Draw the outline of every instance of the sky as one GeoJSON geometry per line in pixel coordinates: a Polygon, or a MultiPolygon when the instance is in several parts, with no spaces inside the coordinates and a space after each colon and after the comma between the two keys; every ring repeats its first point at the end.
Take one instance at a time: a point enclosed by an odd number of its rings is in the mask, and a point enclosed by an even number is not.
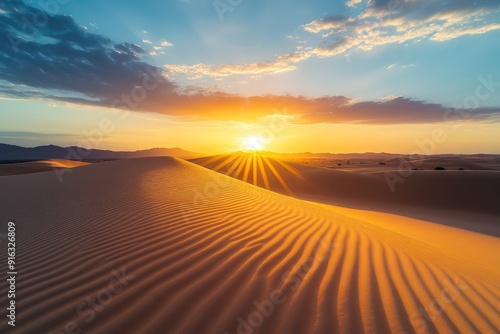
{"type": "Polygon", "coordinates": [[[35,0],[31,1],[3,0],[0,4],[0,142],[29,147],[49,144],[119,150],[135,150],[156,147],[179,147],[201,153],[225,153],[242,149],[251,137],[264,149],[279,152],[378,152],[439,154],[444,153],[500,153],[500,2],[496,0],[350,0],[346,1],[244,0],[107,0],[35,0]]]}

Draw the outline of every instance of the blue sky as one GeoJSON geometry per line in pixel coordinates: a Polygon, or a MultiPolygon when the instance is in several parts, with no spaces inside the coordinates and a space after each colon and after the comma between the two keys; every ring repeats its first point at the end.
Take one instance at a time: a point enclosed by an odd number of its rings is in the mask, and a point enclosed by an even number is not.
{"type": "MultiPolygon", "coordinates": [[[[163,54],[145,57],[147,61],[158,66],[169,64],[184,65],[202,64],[212,65],[256,63],[273,60],[276,56],[294,51],[298,45],[317,47],[325,40],[304,30],[303,26],[316,20],[334,15],[355,15],[359,10],[346,6],[344,1],[284,1],[233,1],[241,4],[233,6],[224,1],[191,0],[187,1],[104,1],[91,0],[86,2],[72,1],[60,6],[60,14],[72,16],[78,24],[84,26],[91,32],[106,36],[116,42],[135,43],[149,50],[162,41],[169,41],[174,46],[162,49],[163,54]],[[225,4],[233,11],[220,9],[223,20],[215,8],[217,4],[225,4]],[[149,40],[154,44],[147,44],[142,40],[149,40]]],[[[401,44],[397,43],[378,46],[368,51],[354,49],[343,54],[325,58],[312,57],[299,64],[297,70],[285,73],[250,79],[246,76],[227,77],[219,82],[210,77],[197,80],[187,80],[183,76],[176,79],[184,85],[216,85],[225,91],[243,94],[287,93],[313,96],[330,95],[343,95],[365,100],[397,95],[453,106],[457,99],[470,93],[475,87],[478,75],[491,73],[500,74],[500,68],[497,64],[500,51],[500,28],[484,34],[464,35],[447,41],[411,40],[401,44]],[[241,84],[243,80],[252,81],[255,85],[241,84]],[[394,63],[394,68],[386,69],[394,63]]],[[[500,93],[485,102],[485,106],[500,106],[500,93]]],[[[45,2],[35,0],[27,2],[38,8],[45,2]]],[[[496,16],[496,23],[500,24],[500,16],[496,16]]]]}
{"type": "MultiPolygon", "coordinates": [[[[500,2],[491,0],[461,1],[357,0],[343,1],[223,0],[129,1],[7,0],[0,7],[0,28],[5,42],[0,63],[0,141],[27,145],[51,140],[64,146],[82,134],[81,127],[92,127],[98,119],[115,112],[113,100],[141,84],[141,78],[155,69],[166,79],[131,111],[147,125],[146,118],[162,117],[166,129],[172,130],[183,122],[204,122],[197,125],[212,127],[211,121],[225,127],[230,121],[256,125],[276,108],[287,107],[295,125],[336,124],[434,124],[442,121],[442,114],[451,108],[462,106],[484,80],[493,82],[494,91],[474,105],[467,122],[497,124],[500,111],[500,67],[497,59],[500,52],[500,2]],[[29,34],[22,22],[35,23],[37,33],[29,34]],[[47,134],[36,139],[25,133],[47,134]],[[34,14],[43,21],[37,26],[34,14]],[[396,117],[388,116],[387,111],[398,113],[396,117]]],[[[183,146],[166,142],[164,137],[156,146],[183,146]]],[[[116,139],[110,138],[103,145],[111,149],[116,139]]]]}

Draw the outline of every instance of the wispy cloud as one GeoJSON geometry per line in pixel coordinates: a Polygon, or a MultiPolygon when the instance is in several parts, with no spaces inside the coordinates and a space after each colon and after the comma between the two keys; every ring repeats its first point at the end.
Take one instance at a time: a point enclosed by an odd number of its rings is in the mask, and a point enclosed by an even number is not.
{"type": "Polygon", "coordinates": [[[294,70],[296,68],[295,64],[310,57],[311,53],[308,51],[297,51],[292,53],[279,56],[275,59],[267,62],[233,65],[208,65],[204,64],[186,65],[178,65],[168,64],[163,66],[171,73],[174,74],[180,74],[185,76],[189,79],[198,79],[204,76],[208,76],[217,78],[226,77],[234,75],[249,75],[272,74],[294,70]]]}
{"type": "Polygon", "coordinates": [[[318,33],[322,31],[327,30],[336,29],[343,30],[345,26],[349,24],[352,25],[354,19],[349,17],[343,16],[331,16],[313,21],[303,26],[304,30],[311,33],[318,33]]]}
{"type": "MultiPolygon", "coordinates": [[[[354,50],[369,51],[378,46],[390,44],[398,44],[428,40],[436,42],[441,42],[467,35],[482,34],[499,29],[498,17],[500,13],[500,0],[465,0],[461,1],[411,0],[351,0],[346,3],[346,7],[360,7],[364,5],[365,9],[353,16],[334,15],[312,21],[302,26],[303,30],[314,35],[320,34],[322,41],[317,47],[308,48],[304,51],[298,49],[294,52],[278,56],[274,59],[266,62],[245,64],[225,64],[221,65],[197,64],[192,65],[180,64],[169,64],[164,66],[172,73],[185,76],[189,79],[198,79],[204,76],[210,76],[218,78],[236,75],[274,74],[293,70],[297,68],[297,63],[308,59],[314,56],[322,58],[329,57],[350,53],[354,50]]],[[[287,39],[298,39],[298,36],[288,35],[287,39]]]]}
{"type": "Polygon", "coordinates": [[[0,131],[0,142],[8,144],[22,145],[28,147],[32,147],[39,146],[41,142],[48,142],[62,145],[66,145],[80,139],[80,136],[76,135],[69,134],[51,133],[40,133],[20,131],[0,131]]]}
{"type": "Polygon", "coordinates": [[[167,41],[164,40],[160,42],[160,46],[163,47],[168,47],[173,46],[173,44],[167,41]]]}
{"type": "Polygon", "coordinates": [[[393,70],[399,68],[408,68],[416,66],[413,64],[407,64],[399,65],[395,63],[388,65],[386,69],[391,70],[393,70]]]}
{"type": "MultiPolygon", "coordinates": [[[[480,34],[499,29],[498,18],[500,11],[500,2],[493,0],[464,1],[406,0],[395,1],[385,0],[371,0],[366,2],[366,10],[353,17],[341,16],[331,16],[313,21],[303,26],[305,31],[315,34],[321,33],[324,38],[325,45],[317,48],[317,53],[323,56],[332,56],[340,54],[352,49],[357,49],[367,51],[381,45],[403,43],[411,41],[418,42],[425,40],[440,42],[472,34],[480,34]]],[[[356,4],[362,1],[351,2],[349,4],[356,4]]]]}
{"type": "Polygon", "coordinates": [[[361,3],[362,3],[363,0],[351,0],[349,1],[345,4],[349,7],[354,7],[361,3]]]}
{"type": "MultiPolygon", "coordinates": [[[[152,46],[152,50],[150,52],[149,50],[149,55],[153,56],[157,56],[165,53],[163,50],[167,47],[172,47],[173,45],[173,44],[165,40],[161,40],[158,44],[159,45],[152,46]]],[[[153,44],[153,42],[149,41],[148,40],[149,43],[147,44],[153,44]]]]}
{"type": "Polygon", "coordinates": [[[430,38],[435,41],[445,41],[466,35],[470,35],[483,34],[495,30],[500,29],[500,23],[495,23],[491,24],[477,27],[472,27],[458,28],[455,30],[449,30],[439,31],[430,38]]]}

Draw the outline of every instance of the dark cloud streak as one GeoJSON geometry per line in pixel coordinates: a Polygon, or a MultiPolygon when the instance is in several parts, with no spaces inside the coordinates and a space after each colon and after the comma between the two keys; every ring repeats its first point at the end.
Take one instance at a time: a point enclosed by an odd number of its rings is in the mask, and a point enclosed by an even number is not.
{"type": "MultiPolygon", "coordinates": [[[[133,87],[142,85],[145,76],[162,70],[145,62],[140,58],[145,52],[140,46],[128,43],[115,44],[107,38],[96,34],[88,33],[69,16],[57,15],[52,16],[47,13],[26,5],[22,1],[8,0],[0,4],[0,9],[5,13],[0,16],[0,79],[16,84],[47,90],[57,90],[80,93],[90,97],[89,103],[94,104],[96,99],[103,105],[109,106],[114,99],[124,92],[130,91],[133,87]],[[40,19],[40,24],[32,23],[29,31],[29,18],[34,18],[36,13],[43,13],[38,17],[46,17],[45,21],[40,19]]],[[[165,88],[172,90],[176,85],[165,80],[165,88]]]]}

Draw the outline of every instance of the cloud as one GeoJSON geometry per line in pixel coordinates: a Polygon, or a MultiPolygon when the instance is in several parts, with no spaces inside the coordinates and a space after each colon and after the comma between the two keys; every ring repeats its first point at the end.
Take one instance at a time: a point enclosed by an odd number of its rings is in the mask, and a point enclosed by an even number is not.
{"type": "Polygon", "coordinates": [[[423,124],[456,121],[461,112],[465,113],[469,116],[463,118],[473,121],[498,121],[500,114],[500,108],[479,108],[465,112],[461,110],[456,110],[451,108],[447,108],[441,105],[424,102],[401,97],[396,97],[383,100],[378,102],[374,101],[368,101],[344,104],[339,106],[325,106],[324,104],[315,112],[307,113],[300,115],[301,122],[308,123],[346,123],[369,124],[423,124]]]}
{"type": "Polygon", "coordinates": [[[331,16],[329,17],[313,21],[303,26],[303,29],[311,33],[318,33],[324,30],[337,29],[343,29],[347,22],[353,22],[353,19],[348,17],[342,16],[331,16]]]}
{"type": "Polygon", "coordinates": [[[163,47],[169,47],[173,46],[173,44],[167,41],[163,40],[162,42],[161,40],[160,46],[163,47]]]}
{"type": "MultiPolygon", "coordinates": [[[[151,76],[153,72],[162,74],[163,70],[143,61],[144,50],[139,45],[128,43],[116,44],[106,37],[88,32],[80,26],[69,16],[53,15],[27,5],[21,1],[0,2],[0,9],[6,13],[0,16],[0,80],[10,84],[1,84],[1,89],[4,94],[13,96],[30,95],[35,97],[46,96],[63,100],[74,100],[91,104],[110,105],[112,101],[125,92],[130,92],[134,87],[142,85],[145,76],[151,76]],[[35,29],[27,31],[23,20],[33,17],[46,17],[45,24],[32,25],[35,29]]],[[[165,80],[161,88],[171,92],[177,85],[165,80]]]]}
{"type": "MultiPolygon", "coordinates": [[[[194,87],[181,88],[170,79],[167,72],[192,76],[204,76],[223,77],[235,74],[269,74],[292,70],[298,63],[314,55],[321,56],[321,51],[306,49],[282,55],[268,62],[239,65],[167,65],[161,68],[148,64],[145,59],[148,52],[138,45],[130,43],[115,43],[105,36],[89,33],[68,16],[47,14],[20,1],[2,1],[0,5],[0,10],[5,13],[0,16],[0,96],[27,99],[45,99],[49,101],[64,101],[72,104],[127,109],[139,112],[153,112],[177,117],[181,120],[225,120],[253,122],[286,109],[291,121],[302,124],[325,123],[395,124],[442,122],[444,115],[454,111],[441,105],[407,99],[402,97],[376,102],[370,101],[360,102],[346,96],[330,96],[311,98],[300,96],[282,95],[254,96],[248,97],[194,87]],[[23,18],[47,15],[46,24],[37,26],[35,31],[29,32],[23,31],[23,18]]],[[[483,121],[498,119],[500,109],[478,108],[470,112],[470,120],[483,121]]],[[[349,43],[349,37],[337,39],[339,45],[349,43]]],[[[310,25],[311,30],[319,30],[321,25],[310,25]]],[[[333,24],[341,19],[334,19],[322,23],[333,24]]]]}
{"type": "Polygon", "coordinates": [[[363,0],[351,0],[349,1],[345,4],[349,7],[354,7],[361,3],[362,3],[363,0]]]}
{"type": "MultiPolygon", "coordinates": [[[[412,0],[366,0],[366,9],[353,17],[341,16],[331,16],[313,21],[303,26],[305,31],[315,34],[321,33],[324,39],[323,46],[317,48],[314,52],[322,56],[334,56],[353,49],[368,51],[380,45],[405,43],[409,41],[418,42],[425,39],[440,42],[461,37],[465,35],[482,34],[499,29],[498,16],[500,12],[500,2],[495,0],[475,0],[447,1],[425,0],[416,1],[412,0]]],[[[360,3],[361,1],[351,2],[347,5],[360,3]]]]}
{"type": "Polygon", "coordinates": [[[25,147],[32,147],[39,146],[41,142],[48,142],[53,144],[57,144],[65,146],[78,140],[82,138],[77,135],[54,133],[41,133],[18,131],[0,131],[0,142],[3,143],[15,145],[21,145],[25,147]]]}
{"type": "Polygon", "coordinates": [[[435,34],[431,37],[431,40],[438,41],[444,41],[456,38],[462,36],[466,35],[470,35],[483,34],[495,30],[500,29],[500,23],[495,23],[497,24],[493,24],[477,27],[469,27],[452,31],[442,31],[435,34]]]}
{"type": "Polygon", "coordinates": [[[147,39],[143,39],[142,42],[146,44],[152,44],[152,41],[147,39]]]}
{"type": "Polygon", "coordinates": [[[180,65],[168,64],[163,66],[171,73],[183,75],[192,80],[207,76],[218,78],[226,77],[234,75],[249,75],[272,74],[295,70],[296,66],[294,64],[310,57],[311,53],[308,51],[299,51],[279,56],[275,59],[267,62],[233,65],[216,65],[212,66],[203,64],[187,65],[180,65]]]}
{"type": "Polygon", "coordinates": [[[386,69],[391,70],[399,68],[408,68],[413,67],[416,65],[414,64],[408,64],[400,65],[393,63],[394,64],[390,64],[386,69]]]}
{"type": "Polygon", "coordinates": [[[236,120],[254,122],[265,117],[276,113],[276,110],[285,110],[290,122],[298,124],[311,124],[324,123],[339,124],[344,123],[389,125],[390,124],[406,124],[453,123],[461,119],[473,122],[498,122],[500,118],[500,108],[480,108],[465,110],[459,110],[445,107],[439,104],[428,103],[423,101],[417,101],[402,97],[389,97],[381,101],[360,101],[344,96],[328,96],[313,98],[298,96],[263,96],[245,97],[221,94],[217,95],[208,95],[202,96],[198,94],[193,97],[193,102],[197,101],[194,105],[199,107],[200,112],[198,116],[202,119],[206,117],[221,120],[236,120]],[[209,105],[210,110],[204,115],[202,111],[209,105]]]}
{"type": "MultiPolygon", "coordinates": [[[[498,17],[500,13],[500,0],[462,0],[458,1],[414,0],[351,0],[345,5],[349,8],[359,6],[363,3],[365,8],[354,15],[334,15],[312,21],[302,26],[303,30],[312,34],[321,34],[322,42],[315,48],[308,47],[303,52],[300,48],[291,53],[280,55],[271,60],[265,62],[245,64],[225,64],[219,65],[197,64],[191,65],[181,64],[164,66],[173,74],[183,75],[190,79],[198,79],[204,76],[210,76],[218,79],[234,75],[252,75],[273,74],[295,70],[298,63],[314,56],[321,58],[347,54],[353,51],[368,51],[378,46],[410,42],[418,42],[425,39],[437,42],[441,42],[467,35],[473,35],[482,34],[499,29],[498,17]]],[[[287,39],[294,39],[299,37],[288,35],[287,39]]]]}
{"type": "MultiPolygon", "coordinates": [[[[165,47],[172,47],[173,45],[173,44],[165,40],[161,40],[158,45],[152,46],[152,50],[149,53],[149,55],[153,56],[157,56],[161,54],[162,54],[166,53],[163,51],[165,47]]],[[[148,40],[148,44],[152,44],[154,43],[148,40]]]]}

